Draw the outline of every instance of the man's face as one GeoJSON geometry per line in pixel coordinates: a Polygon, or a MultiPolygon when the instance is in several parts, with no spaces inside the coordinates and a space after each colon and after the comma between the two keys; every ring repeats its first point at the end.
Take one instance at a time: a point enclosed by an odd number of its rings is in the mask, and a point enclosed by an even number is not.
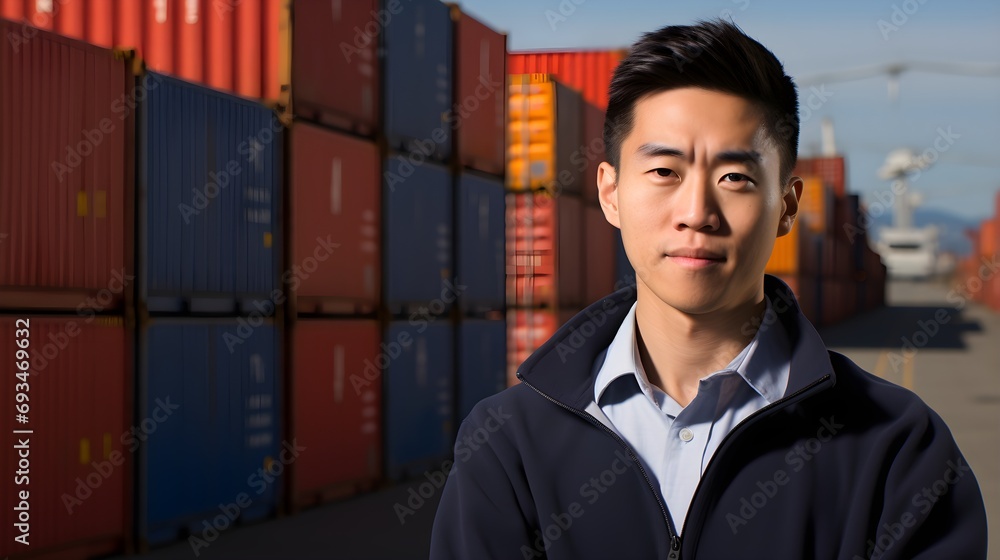
{"type": "Polygon", "coordinates": [[[614,168],[606,162],[600,166],[598,179],[601,203],[608,221],[621,229],[625,250],[637,273],[637,282],[672,307],[689,314],[701,314],[759,301],[764,270],[777,237],[790,231],[802,182],[793,177],[787,190],[780,184],[778,147],[764,132],[762,116],[750,102],[737,96],[695,88],[684,88],[653,93],[639,100],[634,107],[634,127],[622,143],[617,186],[614,168]]]}

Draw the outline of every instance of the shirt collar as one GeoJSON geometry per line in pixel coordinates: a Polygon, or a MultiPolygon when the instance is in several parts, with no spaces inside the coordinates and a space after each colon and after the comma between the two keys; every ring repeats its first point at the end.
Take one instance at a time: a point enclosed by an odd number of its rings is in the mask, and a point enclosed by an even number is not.
{"type": "MultiPolygon", "coordinates": [[[[789,374],[790,351],[787,333],[776,316],[769,298],[765,295],[766,304],[763,323],[770,328],[759,328],[753,338],[733,360],[723,369],[708,375],[704,379],[726,372],[735,372],[770,404],[784,396],[789,374]]],[[[633,375],[639,388],[654,404],[653,389],[642,366],[635,334],[637,301],[632,306],[618,330],[616,335],[604,353],[604,361],[597,360],[601,365],[595,380],[594,389],[595,401],[599,403],[606,389],[618,378],[633,375]]]]}

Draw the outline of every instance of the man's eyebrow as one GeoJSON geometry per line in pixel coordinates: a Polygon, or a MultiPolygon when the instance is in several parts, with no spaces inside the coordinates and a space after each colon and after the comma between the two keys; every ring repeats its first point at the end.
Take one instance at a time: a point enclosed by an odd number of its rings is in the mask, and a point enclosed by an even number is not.
{"type": "Polygon", "coordinates": [[[728,150],[718,153],[715,159],[722,162],[750,164],[759,167],[762,162],[762,156],[757,150],[728,150]]]}
{"type": "Polygon", "coordinates": [[[645,143],[638,147],[637,152],[638,154],[649,158],[662,156],[683,158],[684,154],[681,150],[664,145],[655,143],[645,143]]]}

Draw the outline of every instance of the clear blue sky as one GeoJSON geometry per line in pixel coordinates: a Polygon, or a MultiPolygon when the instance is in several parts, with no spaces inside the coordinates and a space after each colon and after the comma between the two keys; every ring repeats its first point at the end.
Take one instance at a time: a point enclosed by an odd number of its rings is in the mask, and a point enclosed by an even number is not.
{"type": "MultiPolygon", "coordinates": [[[[970,0],[797,0],[464,0],[459,3],[465,10],[500,31],[507,32],[510,50],[625,47],[644,33],[666,24],[682,24],[727,14],[748,33],[773,51],[796,79],[834,71],[902,61],[948,61],[1000,63],[1000,1],[970,0]],[[879,19],[891,24],[895,6],[899,9],[895,22],[906,21],[895,30],[880,31],[879,19]]],[[[995,194],[1000,187],[1000,77],[970,77],[911,72],[901,76],[898,102],[889,102],[886,77],[824,84],[833,95],[802,125],[800,155],[819,152],[821,117],[828,116],[834,121],[838,149],[848,157],[849,189],[867,197],[879,190],[888,191],[888,184],[875,176],[890,149],[907,146],[921,152],[933,145],[939,126],[959,136],[939,160],[912,185],[926,196],[924,207],[948,211],[975,221],[992,215],[995,194]]],[[[800,87],[800,99],[808,96],[809,87],[800,87]]]]}

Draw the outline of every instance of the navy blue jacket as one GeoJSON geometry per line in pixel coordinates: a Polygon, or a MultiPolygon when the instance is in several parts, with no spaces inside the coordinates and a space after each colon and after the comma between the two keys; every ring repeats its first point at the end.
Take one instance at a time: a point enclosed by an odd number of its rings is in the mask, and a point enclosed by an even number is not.
{"type": "Polygon", "coordinates": [[[628,444],[597,417],[602,415],[593,400],[594,359],[609,345],[635,298],[634,288],[624,288],[586,308],[558,331],[519,368],[521,383],[480,402],[460,426],[452,468],[435,518],[430,558],[675,559],[829,559],[908,558],[956,560],[986,558],[986,512],[978,484],[943,420],[912,392],[867,373],[843,355],[827,350],[813,327],[801,313],[787,285],[773,276],[765,276],[765,289],[792,341],[791,373],[785,397],[750,416],[731,431],[709,463],[694,496],[680,537],[651,479],[628,444]],[[815,363],[820,352],[824,368],[806,370],[801,363],[815,363]]]}

